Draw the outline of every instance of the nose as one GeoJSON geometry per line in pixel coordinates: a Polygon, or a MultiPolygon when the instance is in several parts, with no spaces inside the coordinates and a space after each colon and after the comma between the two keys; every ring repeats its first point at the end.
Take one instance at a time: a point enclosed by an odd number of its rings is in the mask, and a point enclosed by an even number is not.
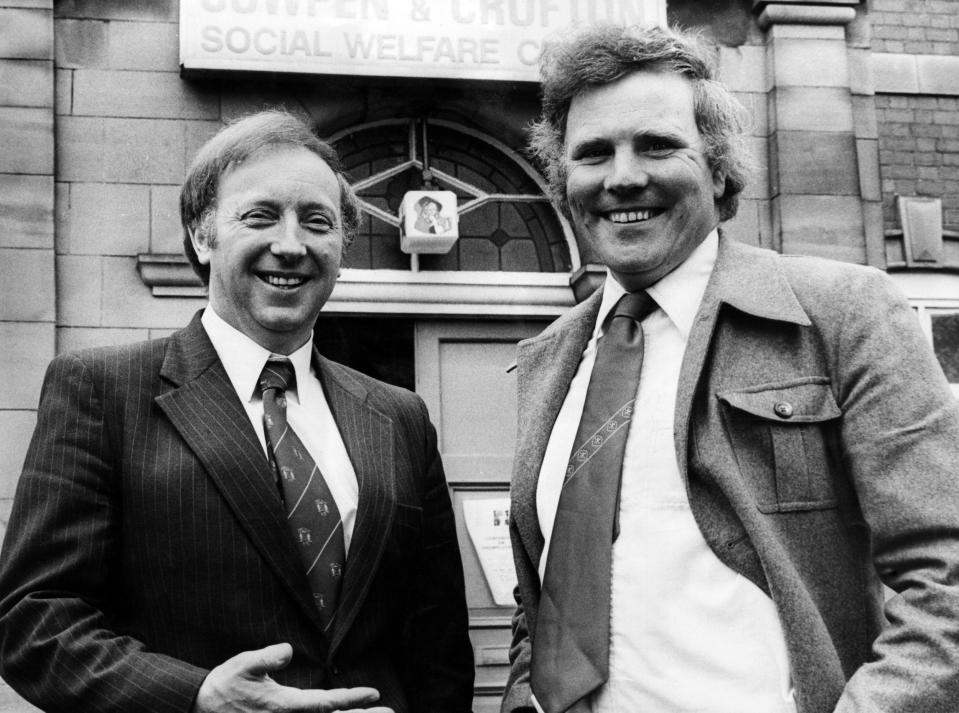
{"type": "Polygon", "coordinates": [[[617,150],[612,159],[609,171],[604,182],[604,188],[610,192],[618,193],[640,189],[646,186],[650,180],[645,163],[642,157],[629,150],[617,150]]]}
{"type": "Polygon", "coordinates": [[[307,251],[305,244],[300,238],[300,229],[297,219],[284,218],[279,224],[277,233],[270,245],[270,252],[277,257],[290,260],[297,259],[306,255],[307,251]]]}

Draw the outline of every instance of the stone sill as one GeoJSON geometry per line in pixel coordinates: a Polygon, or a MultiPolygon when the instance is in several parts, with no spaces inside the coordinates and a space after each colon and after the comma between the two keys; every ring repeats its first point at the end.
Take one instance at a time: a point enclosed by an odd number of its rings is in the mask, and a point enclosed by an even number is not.
{"type": "Polygon", "coordinates": [[[887,94],[907,94],[959,96],[959,57],[944,55],[923,55],[880,53],[873,53],[871,58],[875,92],[887,94]]]}
{"type": "Polygon", "coordinates": [[[942,243],[944,256],[941,261],[933,260],[916,260],[911,258],[907,252],[902,230],[885,230],[886,271],[891,272],[900,272],[953,273],[959,274],[959,231],[949,230],[942,230],[942,243]]]}
{"type": "MultiPolygon", "coordinates": [[[[576,302],[569,273],[473,272],[414,272],[398,270],[370,270],[343,268],[324,311],[331,313],[455,316],[553,317],[562,314],[576,302]]],[[[137,256],[137,269],[142,280],[157,298],[206,298],[206,290],[184,256],[170,254],[142,254],[137,256]]]]}

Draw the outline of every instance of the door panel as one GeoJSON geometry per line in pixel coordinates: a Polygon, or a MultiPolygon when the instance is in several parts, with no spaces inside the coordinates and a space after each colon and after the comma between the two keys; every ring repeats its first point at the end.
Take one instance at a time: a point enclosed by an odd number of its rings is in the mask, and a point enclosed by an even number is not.
{"type": "Polygon", "coordinates": [[[547,323],[540,321],[425,321],[415,324],[416,390],[425,400],[438,431],[438,442],[451,492],[465,574],[476,675],[475,711],[497,711],[507,675],[512,603],[504,600],[502,590],[510,591],[515,583],[508,547],[508,532],[504,515],[508,516],[508,494],[516,427],[516,375],[510,368],[514,363],[516,342],[539,333],[547,323]],[[463,508],[471,505],[488,514],[482,531],[468,529],[463,508]],[[483,566],[477,544],[481,542],[491,576],[495,576],[501,596],[498,604],[483,566]]]}
{"type": "Polygon", "coordinates": [[[544,325],[539,322],[421,322],[416,325],[415,339],[416,361],[416,390],[425,400],[439,432],[440,447],[449,480],[453,482],[494,482],[508,484],[514,444],[516,421],[515,373],[508,370],[515,360],[515,346],[519,340],[538,333],[544,325]]]}

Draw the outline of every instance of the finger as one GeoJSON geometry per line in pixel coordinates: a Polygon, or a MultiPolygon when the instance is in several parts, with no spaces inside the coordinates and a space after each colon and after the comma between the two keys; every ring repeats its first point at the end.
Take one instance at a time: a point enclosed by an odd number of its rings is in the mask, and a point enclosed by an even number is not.
{"type": "Polygon", "coordinates": [[[354,688],[342,688],[325,690],[317,689],[297,689],[285,688],[283,693],[287,694],[284,701],[286,710],[297,711],[312,711],[325,713],[335,711],[339,712],[354,709],[358,706],[365,706],[378,700],[380,695],[377,690],[369,687],[358,687],[354,688]]]}
{"type": "Polygon", "coordinates": [[[283,668],[288,664],[292,657],[292,647],[287,642],[268,646],[262,649],[242,652],[227,661],[225,665],[231,666],[237,675],[253,678],[258,678],[283,668]]]}
{"type": "Polygon", "coordinates": [[[365,706],[379,700],[379,693],[376,689],[368,687],[356,687],[354,688],[348,688],[330,689],[325,691],[330,711],[338,711],[352,709],[357,706],[365,706]]]}

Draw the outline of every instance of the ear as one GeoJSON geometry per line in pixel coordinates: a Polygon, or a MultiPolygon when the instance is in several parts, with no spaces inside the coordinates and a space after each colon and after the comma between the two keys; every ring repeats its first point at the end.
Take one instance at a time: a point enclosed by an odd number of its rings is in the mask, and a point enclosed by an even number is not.
{"type": "Polygon", "coordinates": [[[212,248],[212,241],[210,240],[209,231],[204,229],[202,224],[196,228],[189,231],[191,242],[198,261],[201,265],[208,265],[210,262],[210,255],[212,248]]]}
{"type": "Polygon", "coordinates": [[[713,171],[712,175],[712,179],[714,191],[714,199],[718,200],[723,197],[726,191],[726,172],[718,169],[713,171]]]}

